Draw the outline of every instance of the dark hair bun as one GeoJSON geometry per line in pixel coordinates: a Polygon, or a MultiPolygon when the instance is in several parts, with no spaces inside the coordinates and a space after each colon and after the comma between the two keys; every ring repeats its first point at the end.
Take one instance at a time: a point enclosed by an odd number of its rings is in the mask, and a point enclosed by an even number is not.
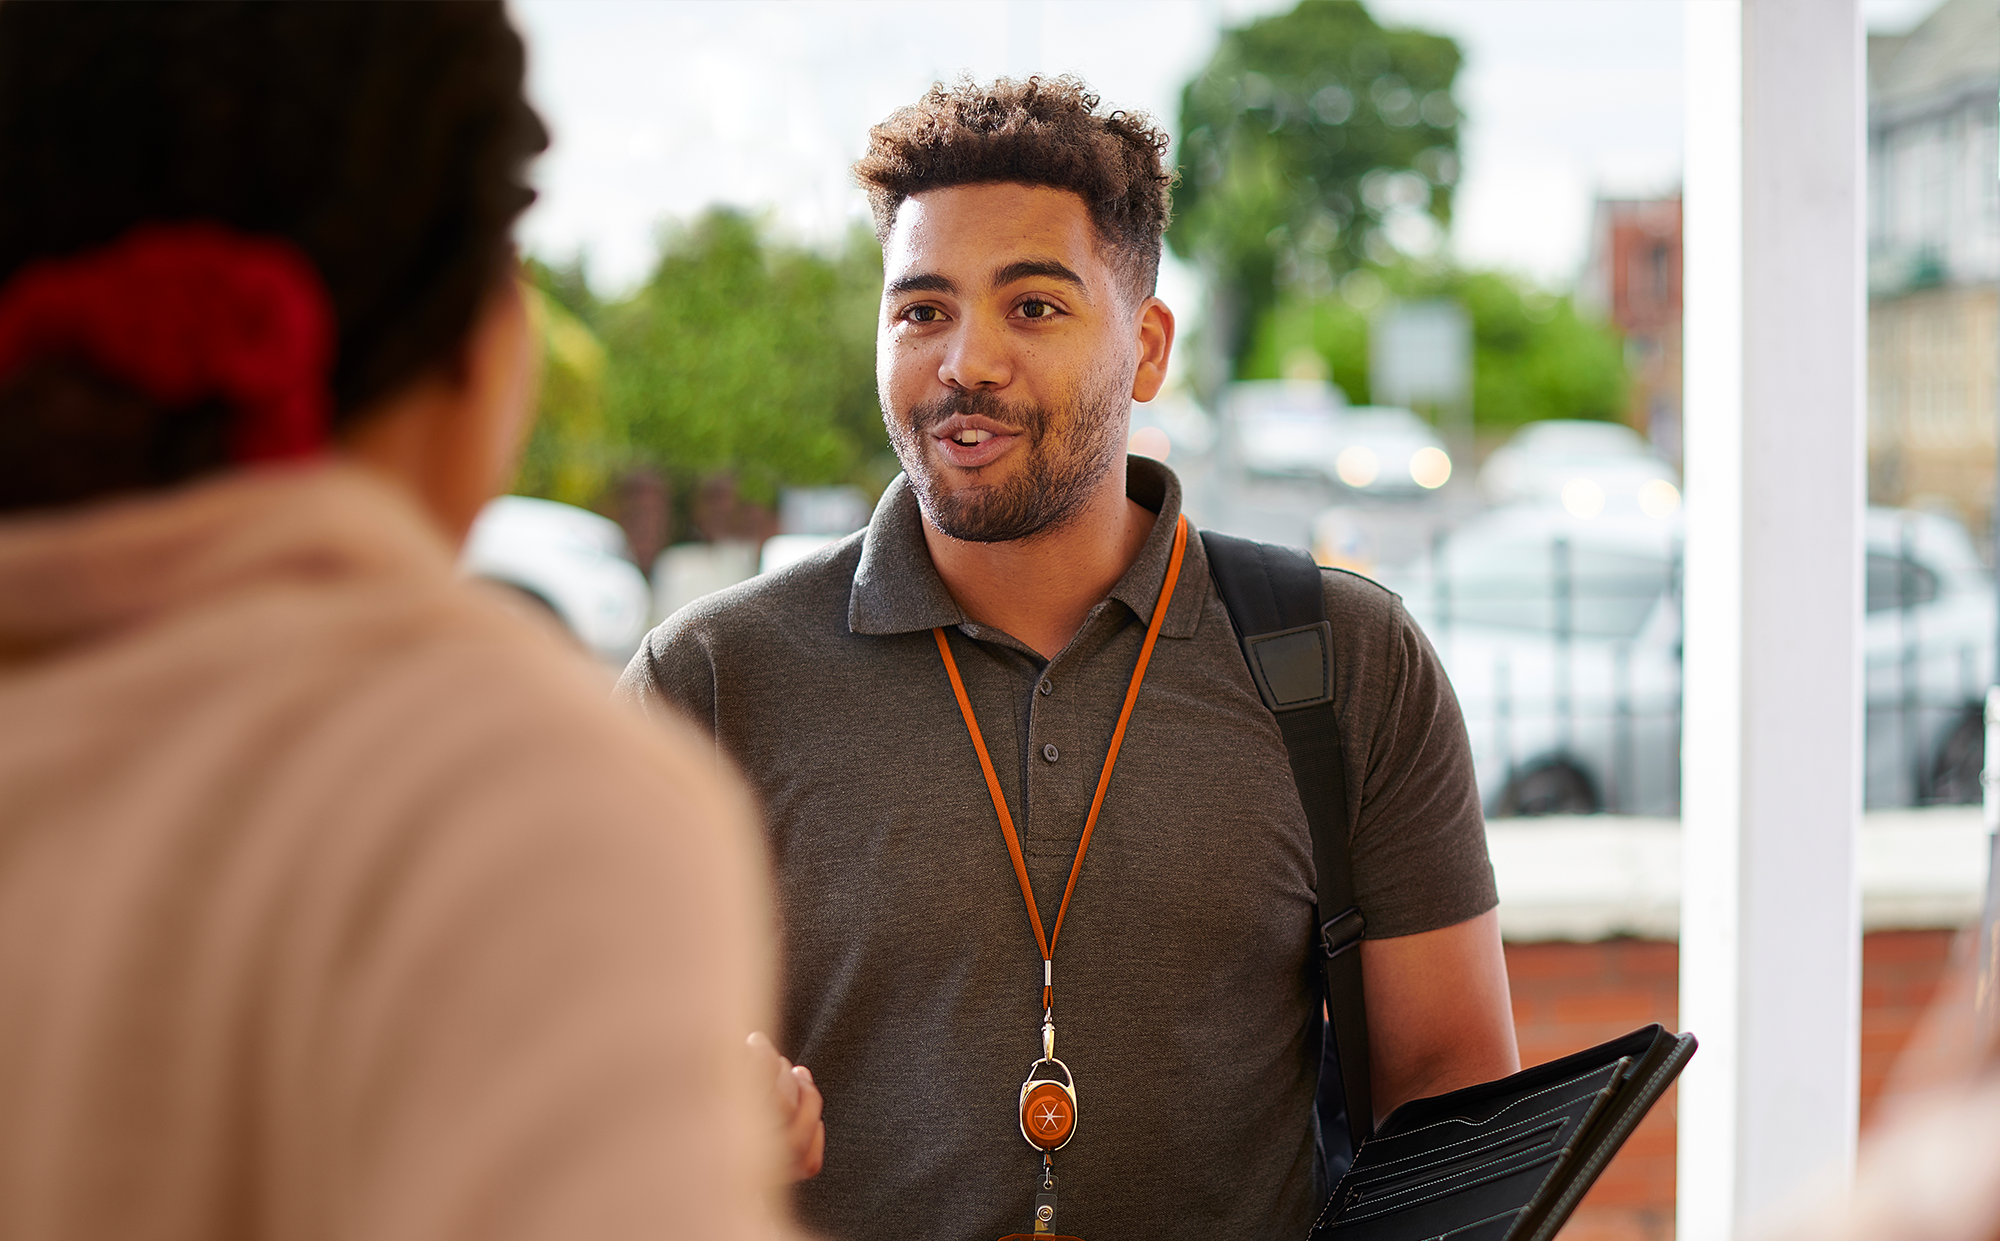
{"type": "MultiPolygon", "coordinates": [[[[335,310],[337,342],[332,385],[336,424],[454,355],[510,250],[512,222],[534,196],[524,180],[527,162],[546,145],[546,133],[523,96],[524,51],[500,4],[491,0],[432,3],[9,3],[0,4],[0,282],[37,257],[72,254],[111,242],[141,222],[201,219],[292,241],[321,271],[335,310]]],[[[201,455],[222,436],[192,428],[198,409],[135,420],[127,395],[105,403],[102,425],[92,423],[83,391],[108,387],[69,373],[36,377],[32,369],[0,387],[0,460],[41,461],[45,474],[75,478],[57,494],[18,495],[0,475],[0,508],[70,502],[103,492],[166,483],[223,463],[201,455]],[[101,461],[153,462],[139,478],[52,459],[90,441],[101,461]],[[30,417],[23,406],[60,392],[61,409],[30,417]],[[136,435],[168,440],[109,448],[136,435]]]]}

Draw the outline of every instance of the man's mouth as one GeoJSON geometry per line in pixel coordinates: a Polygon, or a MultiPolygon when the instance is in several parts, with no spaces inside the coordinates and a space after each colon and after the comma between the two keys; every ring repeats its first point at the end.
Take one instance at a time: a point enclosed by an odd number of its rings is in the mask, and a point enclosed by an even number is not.
{"type": "Polygon", "coordinates": [[[981,415],[960,413],[954,415],[924,432],[934,439],[946,462],[964,468],[978,468],[990,463],[1022,437],[1020,431],[994,419],[981,415]]]}

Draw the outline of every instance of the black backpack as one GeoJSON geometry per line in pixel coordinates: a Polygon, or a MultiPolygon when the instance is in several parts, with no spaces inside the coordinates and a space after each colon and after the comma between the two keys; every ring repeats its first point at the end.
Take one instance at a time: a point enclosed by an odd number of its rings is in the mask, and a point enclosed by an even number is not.
{"type": "Polygon", "coordinates": [[[1318,881],[1316,921],[1328,1014],[1316,1101],[1329,1187],[1339,1182],[1358,1148],[1373,1132],[1365,1003],[1359,947],[1367,924],[1354,899],[1347,826],[1349,808],[1334,697],[1334,640],[1326,615],[1321,570],[1306,552],[1205,531],[1202,536],[1210,571],[1229,615],[1260,696],[1278,720],[1311,834],[1318,881]]]}

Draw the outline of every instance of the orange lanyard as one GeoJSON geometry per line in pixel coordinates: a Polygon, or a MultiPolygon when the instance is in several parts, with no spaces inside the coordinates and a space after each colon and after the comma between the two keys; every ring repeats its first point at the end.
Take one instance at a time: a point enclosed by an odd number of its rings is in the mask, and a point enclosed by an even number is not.
{"type": "Polygon", "coordinates": [[[1108,786],[1151,654],[1163,623],[1176,584],[1187,540],[1187,524],[1184,514],[1178,518],[1166,574],[1128,688],[1077,849],[1053,929],[1045,935],[1014,823],[945,633],[942,627],[932,629],[956,698],[974,745],[1024,899],[1036,941],[1044,960],[1044,1013],[1052,1009],[1052,962],[1054,949],[1108,786]]]}

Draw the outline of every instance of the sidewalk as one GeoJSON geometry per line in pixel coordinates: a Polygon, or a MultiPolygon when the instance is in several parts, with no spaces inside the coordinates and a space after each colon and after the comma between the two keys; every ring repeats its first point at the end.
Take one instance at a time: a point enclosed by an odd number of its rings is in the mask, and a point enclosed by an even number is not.
{"type": "MultiPolygon", "coordinates": [[[[1601,815],[1495,820],[1488,823],[1488,840],[1501,898],[1502,935],[1510,942],[1595,941],[1617,937],[1677,940],[1681,868],[1679,820],[1601,815]]],[[[1977,805],[1868,813],[1863,819],[1859,857],[1864,931],[1958,928],[1979,916],[1986,885],[1988,844],[1977,805]]]]}

